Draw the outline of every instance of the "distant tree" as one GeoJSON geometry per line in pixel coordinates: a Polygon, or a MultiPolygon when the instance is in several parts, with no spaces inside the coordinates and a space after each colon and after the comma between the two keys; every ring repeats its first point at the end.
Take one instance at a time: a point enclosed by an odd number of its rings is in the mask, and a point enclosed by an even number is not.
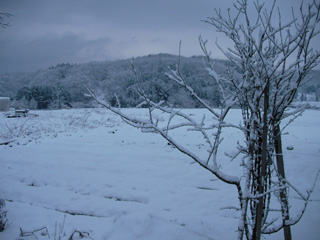
{"type": "Polygon", "coordinates": [[[316,91],[316,89],[314,85],[310,85],[312,86],[308,86],[306,89],[307,94],[308,93],[312,93],[316,91]]]}
{"type": "Polygon", "coordinates": [[[15,98],[17,101],[15,105],[20,108],[35,108],[40,109],[55,108],[72,107],[73,100],[71,95],[64,85],[59,84],[59,85],[55,87],[45,86],[34,86],[30,88],[27,87],[23,87],[18,90],[15,98]]]}
{"type": "Polygon", "coordinates": [[[67,89],[62,85],[58,85],[58,86],[54,88],[54,93],[57,104],[59,109],[63,108],[64,106],[68,107],[72,107],[72,100],[71,95],[67,89]]]}
{"type": "Polygon", "coordinates": [[[48,86],[35,86],[31,88],[32,99],[33,98],[37,103],[37,109],[47,109],[49,105],[55,98],[55,96],[53,88],[48,86]]]}
{"type": "Polygon", "coordinates": [[[169,94],[167,90],[163,89],[160,85],[156,83],[156,84],[152,85],[154,86],[154,94],[152,94],[156,96],[156,101],[162,101],[167,102],[168,100],[169,94]]]}
{"type": "Polygon", "coordinates": [[[20,99],[24,98],[28,101],[30,101],[32,98],[32,92],[30,88],[26,87],[24,87],[20,88],[17,92],[16,96],[16,100],[22,100],[20,99]]]}

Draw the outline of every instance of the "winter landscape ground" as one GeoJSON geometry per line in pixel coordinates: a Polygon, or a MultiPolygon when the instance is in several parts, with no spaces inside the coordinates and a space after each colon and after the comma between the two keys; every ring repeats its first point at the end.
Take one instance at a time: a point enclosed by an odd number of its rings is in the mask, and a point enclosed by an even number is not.
{"type": "MultiPolygon", "coordinates": [[[[0,142],[13,141],[9,144],[0,146],[0,197],[6,200],[8,226],[0,235],[0,240],[27,239],[66,239],[76,230],[89,233],[90,239],[167,239],[181,239],[186,240],[207,239],[224,240],[236,238],[238,212],[230,210],[229,206],[238,206],[237,193],[234,187],[221,183],[214,176],[169,145],[158,135],[150,133],[142,133],[137,129],[127,125],[118,117],[104,109],[73,109],[69,110],[32,111],[39,116],[30,116],[26,118],[6,118],[2,113],[0,117],[0,142]],[[46,227],[47,228],[28,237],[19,237],[20,231],[29,232],[46,227]]],[[[320,111],[306,110],[301,117],[295,120],[286,130],[289,134],[282,137],[287,178],[299,189],[304,192],[311,187],[315,176],[320,166],[320,111]]],[[[296,225],[292,227],[293,239],[316,240],[320,235],[320,181],[319,178],[303,219],[296,225]]],[[[185,132],[180,129],[174,133],[184,145],[203,154],[206,150],[201,137],[192,132],[185,132]]],[[[223,152],[231,152],[238,140],[242,140],[242,134],[234,129],[224,133],[224,141],[221,147],[221,159],[225,159],[223,152]]],[[[223,170],[242,176],[238,161],[222,160],[223,170]]],[[[301,209],[303,202],[294,195],[290,195],[292,217],[301,209]]],[[[241,110],[232,110],[228,120],[238,124],[241,120],[241,110]]],[[[201,118],[205,110],[197,109],[184,110],[195,118],[201,118]]],[[[145,110],[124,109],[127,114],[134,114],[138,117],[147,114],[145,110]]],[[[282,231],[269,236],[264,236],[264,239],[282,239],[282,231]]]]}

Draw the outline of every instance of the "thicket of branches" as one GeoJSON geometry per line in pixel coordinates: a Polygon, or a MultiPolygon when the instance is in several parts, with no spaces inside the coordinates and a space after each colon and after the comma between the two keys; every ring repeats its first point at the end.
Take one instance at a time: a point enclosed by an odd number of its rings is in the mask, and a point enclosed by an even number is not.
{"type": "MultiPolygon", "coordinates": [[[[98,98],[92,91],[88,90],[97,102],[120,116],[127,123],[146,132],[154,132],[158,133],[183,153],[191,158],[222,181],[235,186],[238,193],[240,212],[238,230],[238,239],[260,239],[262,234],[270,234],[284,229],[285,240],[291,239],[291,226],[295,224],[301,219],[308,204],[312,190],[305,193],[294,187],[285,176],[281,137],[286,126],[280,126],[282,120],[290,117],[289,123],[303,112],[302,108],[289,112],[288,108],[302,82],[310,71],[319,63],[320,51],[312,48],[312,43],[319,34],[320,8],[320,3],[315,1],[304,8],[302,4],[299,11],[299,15],[295,15],[293,10],[292,20],[288,22],[282,21],[280,9],[276,9],[276,1],[269,10],[258,2],[254,3],[255,14],[249,13],[248,0],[239,0],[234,6],[234,11],[229,10],[223,14],[220,10],[215,10],[215,15],[207,19],[207,23],[212,25],[216,31],[221,32],[233,42],[233,48],[225,49],[219,48],[232,63],[223,75],[217,73],[211,60],[211,55],[206,46],[207,42],[200,37],[199,41],[205,57],[204,63],[207,73],[217,85],[221,100],[220,110],[215,109],[202,98],[188,83],[179,62],[176,69],[172,69],[166,74],[173,82],[182,87],[204,108],[211,114],[210,118],[203,117],[202,121],[198,121],[178,110],[165,106],[163,101],[155,102],[148,97],[144,90],[138,74],[132,61],[132,68],[140,88],[138,93],[142,101],[140,105],[148,108],[149,117],[145,119],[137,119],[122,113],[119,100],[118,107],[114,107],[109,103],[98,98]],[[233,154],[226,154],[231,160],[240,159],[241,176],[232,176],[225,172],[219,167],[224,161],[218,157],[219,147],[223,141],[222,134],[225,128],[235,128],[243,132],[245,141],[238,143],[237,152],[233,154]],[[201,158],[189,149],[179,143],[174,137],[173,130],[183,128],[201,133],[208,147],[208,154],[206,158],[201,158]],[[305,203],[297,217],[289,214],[290,205],[288,197],[288,189],[292,189],[305,203]],[[242,111],[242,123],[238,125],[231,124],[226,121],[229,111],[235,106],[239,106],[242,111]],[[158,116],[158,110],[167,115],[169,120],[163,125],[158,116]],[[270,208],[271,204],[279,203],[278,209],[270,208]],[[177,117],[184,120],[178,124],[174,121],[177,117]],[[235,68],[240,69],[241,77],[237,76],[235,68]]],[[[315,181],[309,185],[314,188],[315,181]]]]}

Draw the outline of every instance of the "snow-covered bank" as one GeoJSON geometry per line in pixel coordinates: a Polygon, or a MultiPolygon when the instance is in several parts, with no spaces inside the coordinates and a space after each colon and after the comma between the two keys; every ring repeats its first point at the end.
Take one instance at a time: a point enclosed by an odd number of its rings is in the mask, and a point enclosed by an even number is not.
{"type": "MultiPolygon", "coordinates": [[[[236,239],[237,220],[238,212],[220,209],[231,205],[238,206],[237,193],[235,188],[219,182],[215,177],[170,146],[157,134],[146,134],[123,123],[120,119],[104,109],[82,110],[38,111],[39,117],[14,119],[1,119],[1,130],[12,130],[2,138],[14,140],[11,144],[0,146],[0,197],[6,199],[9,225],[0,235],[1,240],[19,239],[20,228],[29,232],[46,226],[52,237],[66,217],[63,231],[69,236],[75,230],[88,232],[93,239],[236,239]]],[[[290,134],[283,138],[287,178],[301,190],[309,188],[317,171],[320,167],[320,111],[307,110],[302,117],[294,121],[287,130],[290,134]],[[288,150],[286,146],[292,146],[294,150],[288,150]]],[[[312,199],[304,217],[292,230],[294,239],[317,239],[320,235],[319,223],[320,201],[320,184],[319,179],[312,199]]],[[[191,139],[186,137],[184,132],[177,132],[184,144],[201,152],[205,150],[202,139],[195,136],[191,139]]],[[[226,133],[222,151],[229,150],[235,145],[236,140],[242,137],[240,132],[232,130],[226,133]]],[[[240,111],[232,110],[230,120],[237,124],[240,120],[240,111]]],[[[224,168],[240,174],[235,163],[226,163],[224,168]]],[[[274,235],[266,236],[266,239],[282,239],[282,231],[274,235]]],[[[135,113],[130,109],[126,109],[127,114],[146,114],[142,109],[135,113]]],[[[290,199],[294,207],[302,203],[298,200],[290,199]]],[[[201,116],[203,110],[199,109],[192,112],[201,116]]],[[[44,236],[40,239],[48,239],[44,236]]]]}

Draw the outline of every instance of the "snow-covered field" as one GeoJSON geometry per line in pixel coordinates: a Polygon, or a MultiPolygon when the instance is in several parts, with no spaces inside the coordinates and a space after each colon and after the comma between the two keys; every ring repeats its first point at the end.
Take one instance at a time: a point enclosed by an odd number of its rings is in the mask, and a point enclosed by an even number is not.
{"type": "MultiPolygon", "coordinates": [[[[121,119],[104,109],[81,109],[77,110],[37,111],[38,117],[16,118],[10,119],[0,116],[0,143],[12,140],[9,144],[0,146],[0,197],[6,200],[7,219],[9,223],[5,231],[0,233],[0,240],[35,239],[34,236],[19,238],[20,228],[25,232],[29,232],[46,227],[42,232],[46,231],[49,235],[39,236],[40,232],[33,233],[40,239],[58,239],[61,235],[65,240],[76,230],[89,233],[90,239],[116,239],[120,240],[141,239],[181,239],[185,240],[210,239],[222,240],[236,239],[237,219],[239,213],[232,210],[221,210],[228,205],[238,206],[237,193],[235,187],[221,183],[215,177],[170,146],[158,135],[151,133],[142,133],[137,129],[123,123],[121,119]]],[[[287,178],[302,191],[311,187],[315,175],[320,166],[320,111],[307,110],[286,129],[290,134],[284,136],[283,141],[287,178]],[[289,146],[294,148],[288,151],[289,146]]],[[[302,220],[292,228],[293,239],[320,239],[320,179],[318,181],[308,208],[302,220]]],[[[205,153],[202,137],[193,134],[190,139],[184,131],[178,131],[174,134],[187,146],[200,154],[205,153]]],[[[237,140],[242,138],[241,133],[233,130],[226,132],[221,158],[224,151],[231,151],[237,140]]],[[[222,167],[236,174],[241,174],[237,162],[226,162],[222,167]]],[[[294,204],[291,210],[292,216],[301,208],[302,202],[293,197],[289,200],[294,204]]],[[[229,120],[237,124],[241,121],[240,111],[233,109],[229,120]]],[[[143,109],[135,112],[131,109],[126,109],[126,113],[144,117],[146,113],[143,109]]],[[[264,239],[282,239],[282,232],[269,236],[264,239]]],[[[186,110],[200,117],[204,110],[186,110]]]]}

